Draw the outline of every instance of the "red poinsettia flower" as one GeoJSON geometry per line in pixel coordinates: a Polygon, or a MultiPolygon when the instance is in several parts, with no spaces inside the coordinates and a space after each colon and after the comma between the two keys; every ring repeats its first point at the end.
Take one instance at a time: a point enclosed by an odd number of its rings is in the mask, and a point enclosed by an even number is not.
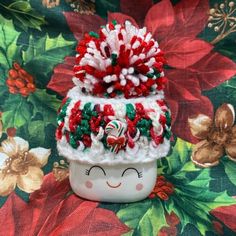
{"type": "Polygon", "coordinates": [[[40,190],[36,191],[30,195],[29,203],[25,202],[14,193],[11,194],[4,205],[0,210],[0,223],[1,225],[0,236],[11,235],[36,235],[40,236],[67,235],[76,235],[95,236],[112,235],[110,236],[120,235],[129,231],[128,227],[119,221],[119,220],[113,212],[109,210],[98,208],[98,202],[85,201],[70,192],[70,187],[68,179],[66,179],[60,182],[55,181],[53,174],[50,174],[45,177],[44,182],[40,190]]]}
{"type": "MultiPolygon", "coordinates": [[[[212,117],[213,112],[213,108],[212,104],[208,98],[202,95],[202,91],[212,89],[233,76],[236,72],[236,64],[229,59],[213,51],[213,46],[196,36],[204,29],[208,16],[209,6],[207,0],[195,0],[197,1],[182,0],[174,6],[171,4],[170,0],[164,0],[152,6],[152,1],[148,0],[130,1],[120,0],[121,13],[108,13],[108,21],[117,20],[119,24],[127,20],[131,21],[135,26],[146,26],[148,30],[152,33],[155,39],[159,42],[160,48],[164,51],[168,66],[165,72],[169,80],[165,90],[166,98],[171,109],[173,122],[173,132],[178,136],[186,140],[193,142],[198,142],[191,134],[187,127],[189,118],[201,113],[212,117]]],[[[68,12],[64,14],[70,27],[76,39],[79,40],[84,33],[91,30],[96,31],[100,25],[105,24],[105,20],[96,15],[87,17],[89,16],[80,15],[75,13],[68,12]]],[[[63,69],[62,64],[55,68],[53,80],[47,86],[65,96],[65,89],[61,85],[65,78],[57,72],[59,66],[63,69]]],[[[70,79],[67,83],[67,90],[73,86],[70,79]]]]}

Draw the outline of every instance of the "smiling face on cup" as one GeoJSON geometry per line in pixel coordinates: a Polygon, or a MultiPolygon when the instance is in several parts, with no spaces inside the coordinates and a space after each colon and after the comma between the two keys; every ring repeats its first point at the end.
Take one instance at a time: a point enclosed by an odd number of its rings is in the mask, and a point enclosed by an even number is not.
{"type": "Polygon", "coordinates": [[[156,166],[153,162],[136,164],[121,164],[113,166],[103,165],[96,165],[86,164],[74,161],[70,162],[70,180],[73,191],[78,195],[82,197],[97,201],[114,202],[124,202],[137,201],[142,199],[148,196],[153,188],[155,184],[156,178],[157,173],[156,166]]]}

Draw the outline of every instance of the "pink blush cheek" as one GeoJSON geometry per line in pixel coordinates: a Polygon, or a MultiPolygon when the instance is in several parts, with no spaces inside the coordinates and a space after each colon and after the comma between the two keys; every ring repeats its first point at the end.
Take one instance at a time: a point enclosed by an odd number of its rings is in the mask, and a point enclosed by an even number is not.
{"type": "Polygon", "coordinates": [[[143,184],[140,183],[136,185],[136,189],[137,191],[141,191],[143,188],[144,187],[143,184]]]}
{"type": "Polygon", "coordinates": [[[93,183],[90,181],[86,181],[85,184],[86,187],[90,189],[93,187],[93,183]]]}

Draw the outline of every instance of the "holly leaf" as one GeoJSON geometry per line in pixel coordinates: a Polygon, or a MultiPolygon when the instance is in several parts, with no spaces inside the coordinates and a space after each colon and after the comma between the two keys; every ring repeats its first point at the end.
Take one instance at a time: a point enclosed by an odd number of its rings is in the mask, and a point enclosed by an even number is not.
{"type": "Polygon", "coordinates": [[[236,75],[229,80],[223,83],[217,87],[209,91],[205,91],[203,92],[204,94],[205,95],[210,98],[210,99],[213,103],[215,108],[219,107],[223,103],[229,103],[236,107],[236,75]]]}
{"type": "Polygon", "coordinates": [[[19,128],[30,120],[31,116],[32,116],[31,109],[30,105],[26,102],[28,101],[20,95],[15,95],[10,94],[8,98],[8,99],[5,100],[3,107],[3,111],[2,120],[5,128],[12,127],[19,128]]]}
{"type": "Polygon", "coordinates": [[[151,235],[157,235],[162,226],[167,226],[166,220],[165,218],[164,209],[160,200],[158,199],[153,200],[153,201],[148,199],[142,202],[134,203],[129,204],[125,206],[117,212],[117,216],[118,216],[120,220],[133,229],[132,233],[129,234],[132,235],[144,235],[142,236],[151,235]]]}
{"type": "Polygon", "coordinates": [[[29,137],[32,143],[36,143],[42,145],[44,143],[45,137],[45,123],[41,120],[35,120],[37,121],[32,121],[28,122],[28,127],[29,137]]]}
{"type": "MultiPolygon", "coordinates": [[[[8,92],[5,82],[5,80],[1,79],[1,76],[0,79],[0,99],[1,97],[0,101],[0,105],[4,104],[5,99],[8,97],[8,92]]],[[[0,75],[1,73],[1,67],[0,69],[0,75]]],[[[3,73],[2,74],[3,76],[3,73]]]]}
{"type": "Polygon", "coordinates": [[[36,83],[42,87],[45,87],[48,81],[51,76],[54,66],[62,62],[65,56],[71,54],[74,50],[75,42],[66,40],[60,35],[56,38],[51,38],[47,35],[39,39],[36,39],[31,36],[29,42],[29,46],[27,50],[22,52],[22,55],[24,63],[24,69],[25,69],[36,77],[36,83]]]}
{"type": "MultiPolygon", "coordinates": [[[[16,42],[19,35],[19,33],[18,32],[14,30],[14,27],[11,20],[6,19],[0,15],[0,23],[1,21],[0,28],[0,67],[3,71],[5,75],[6,76],[7,76],[7,72],[12,65],[13,60],[16,60],[20,51],[20,47],[17,47],[16,42]]],[[[2,80],[2,75],[1,78],[2,80]]]]}
{"type": "MultiPolygon", "coordinates": [[[[223,192],[219,191],[214,192],[210,190],[210,186],[214,180],[210,175],[210,171],[214,172],[216,169],[215,168],[209,169],[202,169],[197,167],[190,161],[185,162],[184,160],[188,160],[190,157],[184,157],[181,146],[185,146],[185,150],[188,148],[184,145],[187,145],[189,149],[185,154],[191,156],[191,144],[185,144],[181,142],[180,143],[178,139],[171,155],[175,155],[179,161],[176,165],[184,164],[181,168],[177,168],[177,172],[173,167],[172,172],[169,169],[162,166],[163,171],[163,175],[175,186],[175,194],[171,197],[169,202],[167,202],[166,206],[169,211],[173,211],[179,216],[182,226],[182,231],[186,228],[188,224],[192,224],[199,230],[202,235],[206,235],[206,231],[212,230],[211,212],[214,208],[228,206],[235,204],[235,199],[232,199],[224,190],[223,192]]],[[[235,164],[228,160],[227,162],[222,161],[223,164],[226,164],[227,168],[228,176],[231,176],[232,182],[234,174],[230,171],[235,171],[234,168],[235,164]]],[[[168,162],[166,164],[171,167],[168,162]]],[[[226,173],[226,167],[225,170],[226,173]]]]}
{"type": "Polygon", "coordinates": [[[228,196],[226,192],[214,192],[210,191],[209,186],[211,178],[209,169],[201,169],[198,173],[197,177],[192,180],[186,177],[180,179],[178,174],[170,176],[165,176],[169,181],[174,184],[175,188],[175,194],[172,196],[170,201],[167,205],[168,211],[173,211],[179,216],[182,227],[182,232],[188,223],[195,225],[202,235],[205,235],[206,231],[209,231],[212,227],[210,212],[213,209],[220,206],[226,206],[231,205],[236,203],[236,200],[232,199],[232,197],[228,196]]]}
{"type": "Polygon", "coordinates": [[[228,37],[216,44],[215,49],[217,51],[227,57],[228,57],[234,61],[236,61],[236,59],[235,44],[233,40],[232,40],[233,38],[228,37]]]}
{"type": "Polygon", "coordinates": [[[33,116],[35,117],[37,114],[38,113],[42,116],[44,125],[45,126],[50,123],[56,125],[56,119],[57,111],[60,105],[61,101],[58,99],[57,99],[55,95],[51,95],[46,92],[46,90],[42,90],[38,89],[35,93],[30,94],[30,95],[27,100],[33,105],[33,116]]]}
{"type": "Polygon", "coordinates": [[[224,166],[225,172],[231,182],[235,185],[236,185],[236,163],[230,160],[226,159],[227,160],[222,161],[222,163],[224,166]]]}
{"type": "Polygon", "coordinates": [[[120,1],[118,0],[108,1],[110,0],[97,0],[95,3],[96,9],[96,13],[102,17],[106,17],[107,16],[107,12],[112,11],[112,12],[116,12],[120,11],[120,1]]]}
{"type": "Polygon", "coordinates": [[[0,8],[3,12],[4,15],[10,16],[13,20],[15,25],[26,32],[27,32],[28,28],[32,28],[40,30],[40,26],[47,23],[46,22],[44,18],[44,17],[39,14],[33,9],[28,1],[20,1],[17,0],[13,1],[7,5],[3,3],[0,3],[0,8]]]}
{"type": "Polygon", "coordinates": [[[165,158],[158,160],[158,168],[162,171],[158,173],[173,174],[175,173],[181,169],[183,173],[191,171],[195,171],[200,170],[194,166],[190,160],[191,150],[192,144],[189,143],[179,138],[178,138],[172,151],[170,155],[165,158]]]}

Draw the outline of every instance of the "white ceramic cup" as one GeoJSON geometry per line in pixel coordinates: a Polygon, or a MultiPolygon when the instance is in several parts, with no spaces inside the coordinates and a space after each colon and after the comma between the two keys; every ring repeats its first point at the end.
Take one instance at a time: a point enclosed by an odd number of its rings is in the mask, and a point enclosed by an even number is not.
{"type": "Polygon", "coordinates": [[[69,166],[70,174],[70,183],[73,191],[78,195],[83,198],[96,201],[111,202],[117,203],[128,202],[133,202],[141,200],[146,198],[151,192],[154,186],[156,181],[157,173],[156,160],[148,163],[128,164],[106,165],[99,164],[95,165],[82,163],[79,161],[70,161],[70,168],[69,166]]]}

